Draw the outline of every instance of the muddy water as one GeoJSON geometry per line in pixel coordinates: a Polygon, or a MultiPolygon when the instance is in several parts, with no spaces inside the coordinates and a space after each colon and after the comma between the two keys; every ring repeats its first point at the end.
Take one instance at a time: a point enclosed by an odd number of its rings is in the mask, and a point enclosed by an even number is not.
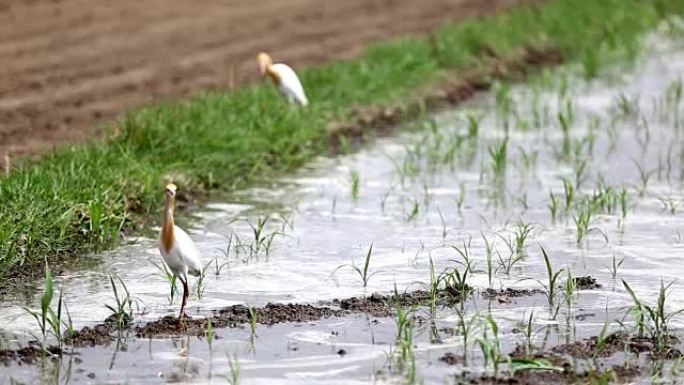
{"type": "MultiPolygon", "coordinates": [[[[534,336],[535,344],[563,342],[598,333],[606,321],[620,319],[631,302],[619,279],[625,279],[645,302],[654,302],[661,281],[669,282],[680,278],[684,243],[684,199],[682,195],[684,102],[665,97],[684,73],[684,49],[655,39],[635,70],[614,72],[596,81],[586,82],[567,70],[540,77],[533,85],[502,88],[492,95],[483,95],[456,111],[443,113],[405,134],[377,140],[373,145],[351,155],[318,159],[292,176],[260,182],[220,203],[210,204],[190,218],[182,218],[201,249],[208,268],[200,300],[195,279],[189,315],[206,315],[213,309],[236,304],[263,305],[269,302],[317,302],[375,292],[421,289],[430,279],[430,259],[438,272],[464,261],[455,248],[467,248],[476,269],[467,282],[478,289],[490,287],[484,243],[494,243],[494,272],[490,286],[538,288],[547,275],[539,247],[544,246],[555,269],[570,269],[575,276],[592,275],[604,286],[579,295],[571,311],[563,310],[555,320],[545,307],[546,298],[538,295],[510,304],[492,304],[478,297],[468,302],[469,317],[490,307],[501,328],[504,351],[509,351],[524,338],[511,331],[534,309],[536,327],[543,331],[534,336]],[[561,207],[554,223],[548,207],[550,191],[564,205],[563,177],[578,186],[577,195],[592,194],[601,183],[616,190],[626,189],[629,202],[624,219],[620,206],[593,214],[586,237],[578,244],[573,210],[566,215],[561,207]],[[526,257],[507,269],[499,266],[498,255],[506,261],[519,222],[532,227],[524,246],[526,257]],[[492,150],[508,137],[506,160],[498,177],[492,165],[492,150]],[[366,287],[352,265],[360,267],[371,244],[370,278],[366,287]],[[572,117],[567,136],[562,131],[558,113],[572,117]],[[468,136],[469,116],[479,120],[478,135],[468,136]],[[610,268],[613,258],[623,261],[614,280],[610,268]],[[265,217],[264,231],[255,240],[254,230],[265,217]]],[[[252,343],[249,328],[220,330],[212,344],[195,338],[141,341],[131,337],[109,347],[77,350],[77,355],[40,368],[12,366],[0,372],[2,377],[53,382],[157,383],[171,381],[226,382],[232,363],[239,362],[241,383],[359,383],[395,381],[388,364],[396,333],[395,320],[352,315],[308,324],[287,324],[259,328],[252,343]]],[[[58,282],[76,327],[100,322],[111,313],[103,306],[114,302],[107,274],[112,271],[122,278],[136,303],[135,319],[142,322],[178,311],[179,297],[169,300],[169,285],[152,262],[160,262],[155,240],[139,239],[115,251],[92,257],[101,262],[95,269],[61,277],[58,282]]],[[[462,352],[462,338],[446,335],[435,344],[427,323],[418,327],[415,338],[419,379],[440,384],[459,370],[436,360],[446,351],[462,352]]],[[[19,294],[3,302],[0,317],[9,345],[38,330],[21,305],[37,306],[38,297],[19,294]]],[[[443,308],[436,314],[436,330],[449,330],[458,323],[455,311],[443,308]]],[[[684,286],[675,281],[669,300],[670,309],[684,308],[684,286]]],[[[418,314],[429,319],[424,308],[418,314]]]]}

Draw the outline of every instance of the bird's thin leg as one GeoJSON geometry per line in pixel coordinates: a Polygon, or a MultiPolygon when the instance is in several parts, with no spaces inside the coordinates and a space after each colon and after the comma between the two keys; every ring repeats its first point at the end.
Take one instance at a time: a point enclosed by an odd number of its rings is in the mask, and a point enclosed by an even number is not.
{"type": "Polygon", "coordinates": [[[179,317],[180,322],[182,322],[184,318],[185,314],[185,308],[189,294],[188,286],[187,285],[187,281],[182,278],[180,278],[181,281],[183,285],[183,289],[184,289],[181,308],[180,312],[179,317]]]}

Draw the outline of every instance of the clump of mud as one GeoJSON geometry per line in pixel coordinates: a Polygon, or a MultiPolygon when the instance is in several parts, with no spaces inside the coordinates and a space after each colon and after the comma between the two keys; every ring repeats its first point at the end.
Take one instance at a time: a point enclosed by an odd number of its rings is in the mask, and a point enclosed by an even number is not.
{"type": "Polygon", "coordinates": [[[563,367],[563,371],[550,371],[528,370],[517,371],[513,374],[496,377],[486,377],[475,378],[460,382],[460,384],[487,385],[555,385],[578,384],[587,384],[600,383],[601,379],[610,378],[610,384],[620,384],[629,383],[641,373],[640,369],[635,367],[617,366],[598,371],[580,372],[580,373],[573,371],[570,364],[566,363],[563,367]]]}
{"type": "Polygon", "coordinates": [[[498,290],[499,291],[489,288],[482,292],[482,296],[487,299],[492,300],[496,300],[500,303],[511,303],[513,298],[529,297],[530,296],[538,295],[544,293],[539,289],[515,289],[509,288],[498,290]]]}
{"type": "Polygon", "coordinates": [[[589,290],[598,289],[602,287],[602,285],[598,283],[596,279],[590,276],[586,276],[582,277],[577,277],[573,278],[575,286],[577,290],[589,290]]]}
{"type": "Polygon", "coordinates": [[[17,349],[4,349],[0,350],[0,363],[7,365],[11,362],[15,361],[21,364],[34,364],[38,361],[45,358],[49,359],[59,357],[64,353],[59,347],[54,346],[50,346],[43,349],[36,344],[34,342],[28,346],[17,349]]]}
{"type": "Polygon", "coordinates": [[[677,349],[674,345],[677,341],[676,337],[670,335],[666,340],[664,346],[660,346],[653,338],[634,336],[624,332],[617,332],[609,335],[599,344],[599,338],[595,336],[576,342],[556,346],[551,349],[551,353],[566,355],[577,358],[586,358],[594,356],[607,357],[619,352],[624,352],[641,353],[648,352],[654,357],[666,359],[674,359],[682,356],[681,351],[677,349]]]}
{"type": "MultiPolygon", "coordinates": [[[[345,314],[344,311],[327,307],[320,307],[307,304],[275,304],[269,303],[263,308],[253,308],[256,323],[268,325],[287,322],[302,322],[313,321],[345,314]]],[[[208,318],[194,319],[187,317],[181,326],[177,317],[168,316],[135,328],[135,334],[139,337],[152,337],[184,334],[201,336],[205,335],[208,325],[208,318]]],[[[242,305],[236,305],[216,311],[211,318],[213,328],[236,327],[250,322],[250,309],[242,305]]]]}

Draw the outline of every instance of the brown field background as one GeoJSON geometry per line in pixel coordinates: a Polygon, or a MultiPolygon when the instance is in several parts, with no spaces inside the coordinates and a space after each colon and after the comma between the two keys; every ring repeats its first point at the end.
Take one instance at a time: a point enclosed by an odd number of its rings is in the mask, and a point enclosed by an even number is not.
{"type": "Polygon", "coordinates": [[[117,117],[131,108],[155,101],[191,95],[202,90],[230,88],[257,79],[255,56],[261,50],[271,52],[275,59],[299,68],[360,55],[368,43],[400,36],[424,33],[442,23],[492,13],[514,4],[520,0],[169,0],[0,0],[0,155],[38,154],[60,144],[80,141],[98,134],[101,120],[117,117]]]}

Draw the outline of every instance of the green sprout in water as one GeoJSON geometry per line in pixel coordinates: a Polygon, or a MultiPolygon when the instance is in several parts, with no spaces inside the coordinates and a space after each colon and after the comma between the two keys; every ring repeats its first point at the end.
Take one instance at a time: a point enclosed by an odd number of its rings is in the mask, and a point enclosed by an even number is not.
{"type": "Polygon", "coordinates": [[[352,264],[346,264],[338,266],[331,274],[331,276],[335,274],[338,270],[344,267],[349,267],[353,269],[358,275],[361,279],[363,287],[366,288],[370,279],[379,272],[369,273],[370,262],[373,248],[372,242],[366,254],[363,267],[361,269],[352,262],[352,264]]]}
{"type": "Polygon", "coordinates": [[[657,299],[655,306],[651,306],[644,303],[638,298],[630,286],[623,280],[623,285],[634,302],[630,312],[633,314],[636,324],[637,337],[642,337],[646,332],[655,346],[655,352],[659,353],[665,351],[670,344],[673,338],[669,331],[669,324],[673,318],[684,311],[684,309],[669,313],[666,308],[666,300],[668,295],[668,291],[673,282],[666,285],[661,281],[657,299]]]}
{"type": "Polygon", "coordinates": [[[202,269],[200,273],[199,278],[197,282],[197,297],[201,300],[203,296],[206,286],[205,281],[210,265],[211,267],[212,261],[209,261],[202,269]]]}
{"type": "Polygon", "coordinates": [[[565,212],[569,212],[572,207],[573,207],[575,194],[575,188],[573,184],[567,179],[563,178],[562,182],[563,182],[565,201],[565,212]]]}
{"type": "Polygon", "coordinates": [[[557,218],[558,211],[559,205],[559,201],[556,195],[554,195],[552,191],[549,191],[549,195],[550,199],[548,206],[550,212],[551,218],[552,223],[555,223],[557,218]]]}
{"type": "Polygon", "coordinates": [[[233,355],[228,357],[228,361],[230,372],[230,376],[228,379],[229,385],[239,385],[240,381],[240,364],[237,356],[233,355]]]}
{"type": "Polygon", "coordinates": [[[412,201],[411,210],[407,216],[406,218],[406,222],[411,222],[415,220],[418,216],[420,212],[420,204],[418,199],[413,199],[412,201]]]}
{"type": "Polygon", "coordinates": [[[617,276],[619,269],[623,263],[624,262],[624,258],[623,258],[618,261],[616,256],[614,253],[612,256],[612,264],[609,268],[609,271],[613,280],[615,280],[617,276]]]}
{"type": "Polygon", "coordinates": [[[538,281],[544,288],[544,293],[547,299],[548,304],[552,309],[556,303],[556,299],[559,295],[558,288],[558,284],[559,278],[562,273],[565,269],[561,269],[557,271],[554,271],[547,253],[543,247],[541,247],[547,274],[547,279],[546,283],[538,281]]]}
{"type": "Polygon", "coordinates": [[[358,171],[354,170],[353,169],[350,173],[351,187],[351,196],[353,201],[357,201],[359,197],[360,185],[360,177],[358,171]]]}
{"type": "Polygon", "coordinates": [[[249,319],[250,334],[252,338],[256,336],[256,330],[258,319],[257,310],[253,307],[248,307],[249,319]]]}
{"type": "Polygon", "coordinates": [[[484,367],[486,368],[491,364],[493,371],[493,377],[497,379],[499,372],[499,365],[508,362],[508,356],[500,351],[501,349],[498,330],[499,330],[498,325],[490,313],[485,319],[483,330],[483,336],[478,340],[484,359],[484,367]],[[492,335],[491,341],[487,331],[491,331],[492,335]]]}
{"type": "Polygon", "coordinates": [[[269,233],[266,232],[266,228],[271,218],[270,214],[265,216],[258,216],[256,225],[247,220],[247,222],[252,231],[253,241],[249,247],[250,255],[260,256],[259,255],[263,250],[267,257],[268,256],[272,247],[275,237],[282,234],[280,231],[276,230],[269,233]]]}
{"type": "Polygon", "coordinates": [[[122,291],[120,296],[119,291],[120,290],[115,281],[115,275],[110,274],[109,277],[110,283],[112,287],[113,296],[115,300],[115,305],[105,305],[105,307],[111,311],[118,329],[123,330],[129,323],[132,319],[132,309],[133,301],[127,288],[122,279],[118,275],[116,278],[120,284],[122,291]]]}
{"type": "Polygon", "coordinates": [[[158,271],[156,275],[161,277],[166,280],[169,286],[170,292],[169,299],[169,303],[173,303],[173,299],[177,291],[176,279],[177,280],[176,276],[172,273],[164,262],[159,263],[152,261],[151,263],[155,266],[158,271]]]}
{"type": "Polygon", "coordinates": [[[405,310],[401,307],[397,307],[397,328],[396,347],[397,345],[396,360],[398,368],[406,377],[408,384],[416,384],[416,367],[414,345],[413,337],[414,333],[414,321],[413,323],[414,309],[405,310]]]}
{"type": "Polygon", "coordinates": [[[488,282],[488,286],[491,290],[493,287],[493,278],[495,274],[493,263],[493,256],[495,248],[495,243],[496,239],[495,238],[490,241],[482,232],[481,235],[485,244],[485,251],[487,264],[488,282]]]}
{"type": "Polygon", "coordinates": [[[213,326],[212,318],[208,316],[207,321],[206,334],[207,342],[209,346],[209,350],[211,351],[212,349],[212,345],[215,338],[215,332],[213,326]]]}
{"type": "Polygon", "coordinates": [[[41,334],[41,346],[44,353],[51,354],[47,341],[50,334],[55,337],[58,344],[58,349],[61,350],[64,340],[70,338],[73,334],[74,329],[72,321],[67,309],[63,301],[63,293],[60,291],[58,302],[56,311],[51,306],[54,295],[54,283],[47,260],[45,261],[44,276],[44,291],[41,297],[40,308],[38,312],[27,308],[23,309],[34,318],[39,327],[41,334]],[[67,314],[67,320],[63,320],[63,309],[65,309],[67,314]],[[66,327],[66,331],[61,330],[63,326],[66,327]]]}
{"type": "Polygon", "coordinates": [[[459,194],[456,199],[458,213],[461,214],[462,212],[463,206],[465,202],[466,192],[465,185],[462,181],[462,183],[460,183],[459,194]]]}
{"type": "Polygon", "coordinates": [[[496,179],[501,179],[504,175],[506,170],[507,164],[507,150],[509,138],[507,136],[504,140],[497,144],[489,146],[488,151],[491,159],[490,163],[490,167],[496,179]]]}

